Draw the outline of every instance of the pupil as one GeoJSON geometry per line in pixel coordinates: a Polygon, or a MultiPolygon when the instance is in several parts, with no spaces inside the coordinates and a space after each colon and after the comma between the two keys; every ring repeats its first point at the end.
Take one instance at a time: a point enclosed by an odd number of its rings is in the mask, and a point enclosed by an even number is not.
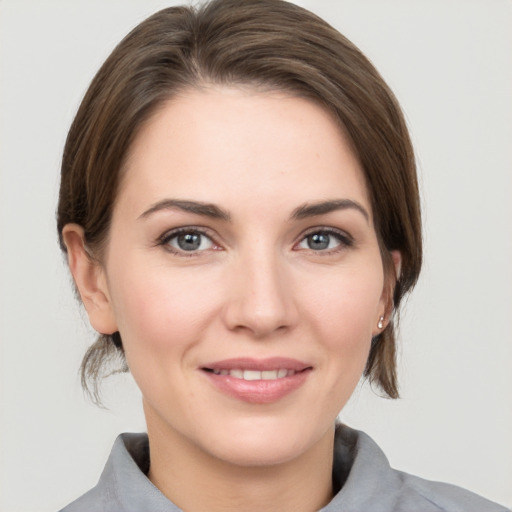
{"type": "Polygon", "coordinates": [[[185,234],[179,235],[177,240],[179,248],[185,251],[192,251],[198,249],[200,245],[201,241],[199,234],[187,233],[189,234],[185,234]]]}
{"type": "Polygon", "coordinates": [[[322,233],[317,233],[312,235],[308,236],[308,246],[310,249],[319,250],[327,249],[329,245],[329,235],[322,233]]]}

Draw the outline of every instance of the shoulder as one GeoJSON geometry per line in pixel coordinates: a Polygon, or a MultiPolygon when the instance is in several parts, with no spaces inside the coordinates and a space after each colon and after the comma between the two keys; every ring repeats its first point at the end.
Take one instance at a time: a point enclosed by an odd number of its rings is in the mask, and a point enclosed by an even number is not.
{"type": "Polygon", "coordinates": [[[508,512],[505,508],[471,492],[453,485],[426,480],[391,468],[383,452],[371,438],[362,432],[340,425],[336,431],[334,466],[334,477],[340,479],[339,484],[341,489],[329,505],[325,508],[323,512],[334,512],[338,510],[349,512],[508,512]]]}
{"type": "MultiPolygon", "coordinates": [[[[391,470],[395,472],[402,482],[402,487],[400,499],[403,504],[401,510],[416,510],[409,507],[413,503],[428,503],[433,511],[460,512],[507,512],[507,509],[472,492],[457,486],[440,482],[426,480],[400,471],[391,470]]],[[[423,509],[417,508],[418,512],[423,509]]]]}
{"type": "Polygon", "coordinates": [[[62,509],[60,512],[90,512],[93,510],[96,512],[109,512],[108,503],[105,502],[105,494],[97,487],[95,487],[90,490],[74,501],[62,509]]]}
{"type": "Polygon", "coordinates": [[[149,464],[149,447],[147,434],[129,434],[121,434],[116,440],[98,483],[95,487],[64,508],[60,512],[138,512],[144,510],[157,510],[161,512],[176,512],[180,510],[166,498],[149,480],[146,475],[149,464]]]}
{"type": "MultiPolygon", "coordinates": [[[[98,482],[94,487],[65,507],[59,512],[86,512],[90,511],[99,512],[109,512],[114,510],[114,507],[118,507],[120,512],[124,511],[119,506],[118,497],[118,480],[117,476],[120,471],[127,471],[132,472],[136,465],[130,462],[125,443],[126,433],[116,439],[108,459],[98,482]]],[[[137,439],[144,440],[144,435],[138,435],[137,439]]],[[[132,434],[128,434],[129,439],[135,436],[132,434]]]]}

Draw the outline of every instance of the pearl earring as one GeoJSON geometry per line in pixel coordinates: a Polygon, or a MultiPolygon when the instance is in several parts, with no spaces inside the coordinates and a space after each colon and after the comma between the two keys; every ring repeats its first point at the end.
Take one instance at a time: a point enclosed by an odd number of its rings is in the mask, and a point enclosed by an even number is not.
{"type": "Polygon", "coordinates": [[[378,323],[378,328],[381,329],[383,328],[384,317],[382,316],[381,316],[378,323]]]}

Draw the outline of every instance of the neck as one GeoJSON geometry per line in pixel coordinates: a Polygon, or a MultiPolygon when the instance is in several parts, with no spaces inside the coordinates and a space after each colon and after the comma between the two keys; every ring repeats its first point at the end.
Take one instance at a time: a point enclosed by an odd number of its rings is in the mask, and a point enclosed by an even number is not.
{"type": "Polygon", "coordinates": [[[148,477],[157,488],[178,507],[189,512],[208,510],[210,512],[243,510],[247,512],[264,510],[268,512],[310,512],[318,510],[327,504],[332,497],[332,470],[334,431],[334,426],[314,445],[308,451],[293,459],[279,464],[258,466],[243,466],[232,464],[214,457],[176,432],[148,420],[148,429],[151,465],[148,477]]]}

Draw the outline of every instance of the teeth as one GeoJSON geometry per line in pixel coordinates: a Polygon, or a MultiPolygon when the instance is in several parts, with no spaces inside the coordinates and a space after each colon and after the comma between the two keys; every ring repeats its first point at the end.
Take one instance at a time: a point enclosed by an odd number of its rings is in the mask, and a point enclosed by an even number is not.
{"type": "Polygon", "coordinates": [[[230,376],[235,378],[249,381],[260,380],[271,380],[280,379],[289,376],[293,376],[296,372],[293,370],[281,369],[260,371],[256,370],[232,369],[233,370],[221,369],[216,369],[212,371],[216,375],[230,376]]]}
{"type": "Polygon", "coordinates": [[[243,379],[246,380],[261,380],[262,375],[260,371],[248,370],[244,370],[243,373],[243,379]]]}

